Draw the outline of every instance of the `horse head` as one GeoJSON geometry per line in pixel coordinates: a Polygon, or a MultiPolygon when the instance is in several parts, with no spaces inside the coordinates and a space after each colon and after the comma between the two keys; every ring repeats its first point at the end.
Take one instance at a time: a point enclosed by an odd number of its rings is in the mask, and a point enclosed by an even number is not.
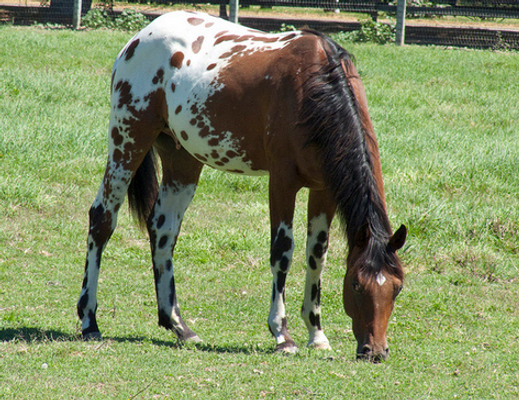
{"type": "Polygon", "coordinates": [[[396,251],[404,245],[407,233],[405,226],[401,226],[389,239],[383,240],[374,236],[366,224],[357,234],[355,242],[350,249],[347,261],[347,271],[344,279],[343,296],[344,308],[346,312],[352,319],[353,331],[357,341],[357,359],[367,360],[377,362],[387,359],[389,352],[386,336],[386,331],[395,300],[403,286],[403,272],[396,251]]]}

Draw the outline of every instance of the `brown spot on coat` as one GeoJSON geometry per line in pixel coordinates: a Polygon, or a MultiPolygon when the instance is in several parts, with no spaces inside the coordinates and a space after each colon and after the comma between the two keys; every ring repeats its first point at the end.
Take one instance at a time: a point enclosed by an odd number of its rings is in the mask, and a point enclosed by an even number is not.
{"type": "Polygon", "coordinates": [[[113,142],[113,143],[115,146],[119,146],[121,145],[123,141],[123,137],[119,132],[118,128],[116,127],[115,126],[112,130],[111,135],[113,142]]]}
{"type": "Polygon", "coordinates": [[[127,61],[133,57],[136,47],[139,45],[140,39],[135,39],[137,40],[132,41],[125,51],[125,61],[127,61]]]}
{"type": "Polygon", "coordinates": [[[181,131],[181,133],[180,134],[183,140],[186,141],[188,140],[188,136],[186,132],[185,131],[181,131]]]}
{"type": "Polygon", "coordinates": [[[175,68],[179,69],[183,66],[182,65],[184,58],[184,54],[180,51],[176,51],[172,56],[170,60],[170,66],[175,68]]]}
{"type": "Polygon", "coordinates": [[[234,158],[238,156],[238,153],[234,152],[236,151],[229,150],[226,152],[226,156],[230,158],[234,158]]]}
{"type": "Polygon", "coordinates": [[[192,44],[192,49],[195,54],[199,52],[202,46],[204,40],[204,36],[199,36],[192,44]]]}
{"type": "Polygon", "coordinates": [[[218,38],[223,35],[227,33],[228,31],[226,30],[224,31],[222,31],[218,33],[213,37],[218,38]]]}
{"type": "Polygon", "coordinates": [[[199,132],[199,136],[202,138],[204,138],[210,135],[210,133],[211,133],[209,128],[206,124],[199,132]]]}
{"type": "Polygon", "coordinates": [[[207,68],[207,71],[209,71],[215,68],[217,65],[216,63],[214,63],[210,64],[207,68]]]}
{"type": "Polygon", "coordinates": [[[115,149],[113,152],[112,157],[113,162],[117,164],[121,163],[123,159],[123,154],[119,149],[115,149]]]}
{"type": "Polygon", "coordinates": [[[209,28],[215,24],[212,22],[210,22],[206,24],[205,27],[208,28],[209,28]]]}
{"type": "Polygon", "coordinates": [[[152,81],[153,84],[155,85],[159,83],[163,83],[164,71],[161,67],[157,72],[155,76],[152,81]]]}
{"type": "Polygon", "coordinates": [[[175,113],[176,114],[178,115],[181,111],[182,109],[182,106],[180,105],[176,108],[175,113]]]}
{"type": "Polygon", "coordinates": [[[176,86],[174,83],[171,83],[171,91],[174,92],[175,92],[176,86]]]}
{"type": "Polygon", "coordinates": [[[192,114],[194,115],[198,115],[199,113],[198,107],[197,104],[193,104],[190,108],[192,114]]]}
{"type": "Polygon", "coordinates": [[[223,59],[228,58],[237,53],[242,51],[246,49],[246,46],[244,45],[236,45],[229,51],[225,53],[224,53],[218,58],[223,59]]]}
{"type": "Polygon", "coordinates": [[[255,37],[251,35],[243,35],[234,40],[236,42],[241,42],[245,41],[250,40],[250,39],[255,40],[255,37]]]}
{"type": "Polygon", "coordinates": [[[258,41],[266,43],[270,43],[278,41],[279,38],[275,37],[269,37],[271,38],[265,37],[254,37],[253,36],[252,41],[258,41]]]}
{"type": "Polygon", "coordinates": [[[194,157],[203,162],[207,162],[207,158],[197,153],[193,154],[194,156],[194,157]]]}
{"type": "Polygon", "coordinates": [[[215,45],[227,41],[236,41],[236,40],[241,37],[237,35],[223,35],[225,36],[218,37],[214,44],[215,45]]]}
{"type": "Polygon", "coordinates": [[[132,102],[133,98],[131,92],[132,87],[131,86],[128,81],[124,81],[120,80],[117,84],[116,83],[115,90],[119,92],[119,97],[118,108],[121,109],[124,105],[129,106],[132,102]]]}
{"type": "Polygon", "coordinates": [[[187,20],[188,22],[189,23],[194,26],[197,26],[203,23],[204,21],[203,19],[195,17],[192,17],[187,20]]]}
{"type": "Polygon", "coordinates": [[[298,35],[295,33],[291,33],[293,34],[290,34],[284,37],[279,39],[279,41],[287,41],[292,39],[296,37],[298,35]]]}

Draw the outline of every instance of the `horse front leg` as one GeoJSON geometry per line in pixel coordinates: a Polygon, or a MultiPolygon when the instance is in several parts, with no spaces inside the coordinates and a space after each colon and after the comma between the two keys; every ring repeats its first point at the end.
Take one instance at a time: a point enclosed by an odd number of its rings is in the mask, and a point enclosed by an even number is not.
{"type": "Polygon", "coordinates": [[[306,254],[307,264],[304,298],[301,314],[304,321],[308,329],[309,337],[308,347],[323,349],[331,349],[329,342],[322,329],[321,322],[321,308],[320,304],[321,284],[321,275],[325,262],[328,245],[329,231],[335,209],[335,205],[329,200],[333,197],[326,192],[311,191],[309,196],[308,213],[308,230],[306,254]]]}
{"type": "Polygon", "coordinates": [[[270,263],[273,280],[271,303],[268,321],[269,328],[276,341],[276,351],[281,352],[293,353],[297,351],[297,346],[289,334],[287,324],[287,320],[285,308],[285,288],[286,278],[290,269],[294,248],[293,231],[292,224],[294,211],[295,199],[296,194],[299,188],[294,188],[290,189],[290,180],[281,180],[275,175],[271,174],[270,181],[270,202],[271,224],[271,246],[270,263]]]}

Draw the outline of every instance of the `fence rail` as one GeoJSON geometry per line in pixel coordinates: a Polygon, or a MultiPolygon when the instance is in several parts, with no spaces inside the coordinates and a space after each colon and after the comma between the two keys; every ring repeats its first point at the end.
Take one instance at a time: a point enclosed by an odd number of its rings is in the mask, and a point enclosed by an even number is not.
{"type": "MultiPolygon", "coordinates": [[[[514,29],[484,29],[476,27],[460,27],[416,26],[412,24],[404,24],[406,34],[404,43],[435,44],[487,48],[498,48],[519,49],[519,25],[514,29]]],[[[500,19],[514,18],[519,19],[519,1],[511,0],[440,0],[431,2],[432,6],[418,6],[411,4],[407,5],[406,16],[438,16],[473,17],[485,19],[491,18],[500,19]]],[[[339,10],[343,12],[369,14],[374,20],[383,12],[387,14],[395,14],[397,10],[396,0],[240,0],[240,7],[260,6],[261,8],[282,7],[298,7],[329,10],[339,10]]],[[[50,0],[50,4],[37,6],[4,4],[0,1],[0,22],[9,22],[17,24],[29,24],[35,22],[54,22],[68,25],[72,24],[72,13],[74,0],[50,0]]],[[[341,21],[336,18],[312,19],[308,17],[293,19],[269,17],[240,17],[239,21],[244,25],[265,30],[279,30],[282,24],[298,27],[309,26],[326,32],[349,31],[360,29],[360,24],[352,21],[341,21]]],[[[193,0],[156,0],[156,4],[193,4],[193,0]]],[[[227,0],[205,0],[203,4],[219,5],[225,15],[227,0]]],[[[90,9],[92,0],[82,0],[82,16],[90,9]]],[[[149,20],[155,18],[160,13],[148,13],[149,20]]],[[[137,3],[148,0],[132,0],[137,3]]]]}

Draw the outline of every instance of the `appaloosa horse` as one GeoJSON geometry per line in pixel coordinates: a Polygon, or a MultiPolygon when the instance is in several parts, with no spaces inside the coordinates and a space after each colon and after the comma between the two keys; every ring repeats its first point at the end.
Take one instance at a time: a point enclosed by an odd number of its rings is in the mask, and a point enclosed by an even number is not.
{"type": "Polygon", "coordinates": [[[276,350],[290,352],[298,350],[288,332],[284,300],[285,280],[290,268],[294,247],[292,225],[296,193],[303,187],[309,188],[307,252],[307,269],[302,315],[309,332],[308,346],[327,349],[330,344],[321,327],[320,310],[321,273],[326,256],[330,225],[336,210],[341,218],[349,248],[344,286],[344,308],[353,321],[353,330],[358,343],[357,354],[359,358],[378,360],[387,358],[386,328],[395,300],[402,286],[403,271],[395,252],[405,243],[406,231],[404,225],[393,235],[387,215],[378,147],[368,112],[363,86],[347,52],[327,37],[309,30],[276,34],[267,34],[200,13],[174,12],[158,18],[129,41],[117,58],[112,72],[108,160],[103,180],[91,209],[85,274],[78,309],[84,339],[101,337],[96,321],[98,277],[102,253],[116,226],[118,212],[127,192],[130,206],[149,232],[158,307],[159,325],[174,331],[180,340],[200,340],[182,320],[175,290],[172,256],[184,213],[193,198],[203,164],[219,170],[244,175],[269,174],[271,233],[271,266],[273,285],[268,325],[277,342],[276,350]],[[162,182],[158,187],[154,156],[157,152],[162,164],[162,182]]]}

